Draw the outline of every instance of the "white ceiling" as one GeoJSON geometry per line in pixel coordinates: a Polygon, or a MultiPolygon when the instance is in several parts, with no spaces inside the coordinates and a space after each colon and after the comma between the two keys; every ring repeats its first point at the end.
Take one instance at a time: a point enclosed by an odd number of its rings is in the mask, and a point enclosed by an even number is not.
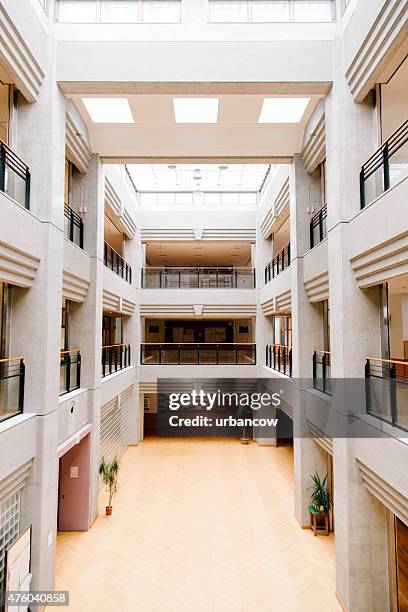
{"type": "MultiPolygon", "coordinates": [[[[152,160],[170,163],[175,159],[186,161],[192,158],[199,158],[208,162],[230,158],[238,162],[245,159],[265,163],[269,161],[281,162],[290,161],[293,154],[301,150],[305,126],[322,95],[312,95],[300,124],[259,124],[258,121],[265,95],[244,94],[219,94],[219,111],[217,124],[176,124],[174,114],[173,95],[163,94],[117,94],[104,97],[127,97],[134,119],[134,124],[94,124],[84,106],[81,94],[71,94],[72,98],[89,131],[93,152],[100,154],[106,162],[117,163],[123,161],[148,162],[152,160]]],[[[98,97],[84,93],[84,97],[98,97]]],[[[304,92],[297,97],[305,97],[304,92]]],[[[296,97],[295,93],[289,97],[296,97]]]]}
{"type": "Polygon", "coordinates": [[[217,241],[217,242],[204,241],[196,242],[173,242],[151,242],[146,245],[146,252],[147,262],[152,266],[181,266],[185,267],[192,266],[245,266],[249,264],[251,256],[251,244],[247,242],[217,241]]]}
{"type": "Polygon", "coordinates": [[[147,164],[127,165],[128,169],[132,176],[136,187],[140,191],[192,191],[198,189],[205,191],[259,191],[269,166],[265,164],[199,164],[169,164],[147,164]]]}

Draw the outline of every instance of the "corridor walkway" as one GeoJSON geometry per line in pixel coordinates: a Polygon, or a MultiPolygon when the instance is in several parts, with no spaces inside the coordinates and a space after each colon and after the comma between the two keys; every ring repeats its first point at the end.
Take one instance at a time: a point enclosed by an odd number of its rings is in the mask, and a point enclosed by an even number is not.
{"type": "Polygon", "coordinates": [[[340,611],[334,592],[334,536],[314,538],[310,531],[302,530],[293,516],[293,451],[287,447],[273,448],[241,445],[238,441],[180,440],[148,439],[139,446],[129,448],[122,462],[119,489],[112,517],[104,517],[105,495],[101,496],[100,515],[88,533],[65,533],[58,536],[56,589],[70,590],[70,610],[74,612],[201,612],[245,611],[284,612],[340,611]]]}

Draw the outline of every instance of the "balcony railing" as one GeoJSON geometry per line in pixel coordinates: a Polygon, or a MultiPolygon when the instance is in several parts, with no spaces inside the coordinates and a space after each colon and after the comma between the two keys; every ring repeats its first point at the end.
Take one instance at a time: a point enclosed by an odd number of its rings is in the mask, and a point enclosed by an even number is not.
{"type": "Polygon", "coordinates": [[[66,204],[64,204],[64,233],[65,237],[78,246],[83,250],[83,221],[81,217],[73,210],[66,204]]]}
{"type": "Polygon", "coordinates": [[[61,351],[60,360],[60,396],[80,388],[81,372],[81,356],[78,349],[61,351]]]}
{"type": "Polygon", "coordinates": [[[313,355],[313,388],[329,395],[332,393],[331,376],[331,352],[325,351],[316,348],[313,355]]]}
{"type": "Polygon", "coordinates": [[[25,364],[22,357],[6,359],[0,359],[0,422],[6,419],[23,412],[24,402],[25,364]]]}
{"type": "Polygon", "coordinates": [[[243,289],[255,287],[255,270],[252,268],[241,268],[225,267],[221,268],[205,267],[151,267],[142,269],[142,288],[216,288],[243,289]]]}
{"type": "Polygon", "coordinates": [[[120,276],[125,280],[131,284],[132,282],[132,269],[124,260],[109,244],[105,242],[104,249],[104,262],[105,266],[120,276]]]}
{"type": "Polygon", "coordinates": [[[256,345],[251,343],[150,343],[152,344],[141,344],[141,365],[256,365],[256,345]]]}
{"type": "Polygon", "coordinates": [[[30,171],[27,165],[2,141],[0,141],[0,190],[8,195],[13,199],[29,210],[30,204],[30,186],[31,182],[30,171]]]}
{"type": "Polygon", "coordinates": [[[363,208],[368,204],[408,175],[408,118],[390,137],[373,155],[363,166],[360,173],[360,192],[361,208],[363,208]]]}
{"type": "Polygon", "coordinates": [[[329,22],[335,19],[335,5],[334,0],[279,0],[275,1],[255,0],[210,0],[210,21],[213,22],[251,23],[270,22],[329,22]]]}
{"type": "Polygon", "coordinates": [[[131,349],[130,345],[122,344],[111,345],[102,347],[102,378],[128,367],[131,365],[131,349]]]}
{"type": "Polygon", "coordinates": [[[290,266],[291,261],[290,248],[290,242],[265,268],[265,285],[278,275],[285,269],[290,266]]]}
{"type": "Polygon", "coordinates": [[[326,205],[310,220],[310,248],[312,248],[324,240],[327,236],[327,207],[326,205]]]}
{"type": "Polygon", "coordinates": [[[292,378],[292,348],[288,346],[278,344],[266,345],[266,365],[271,368],[292,378]]]}
{"type": "Polygon", "coordinates": [[[398,428],[408,431],[408,361],[390,360],[375,358],[369,358],[366,362],[365,370],[366,384],[366,405],[367,413],[376,417],[398,428]]]}

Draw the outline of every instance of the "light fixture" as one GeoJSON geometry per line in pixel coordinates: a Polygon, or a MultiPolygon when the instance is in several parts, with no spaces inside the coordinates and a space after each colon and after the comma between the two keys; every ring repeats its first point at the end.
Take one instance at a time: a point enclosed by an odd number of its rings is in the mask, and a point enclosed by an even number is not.
{"type": "Polygon", "coordinates": [[[281,97],[279,98],[265,98],[263,104],[259,119],[259,123],[299,123],[301,120],[308,104],[311,98],[289,98],[281,97]]]}
{"type": "Polygon", "coordinates": [[[134,121],[127,97],[126,98],[82,98],[82,101],[93,123],[134,123],[134,121]]]}
{"type": "Polygon", "coordinates": [[[194,123],[198,124],[203,123],[217,123],[218,119],[218,108],[219,98],[173,98],[174,111],[176,123],[194,123]]]}

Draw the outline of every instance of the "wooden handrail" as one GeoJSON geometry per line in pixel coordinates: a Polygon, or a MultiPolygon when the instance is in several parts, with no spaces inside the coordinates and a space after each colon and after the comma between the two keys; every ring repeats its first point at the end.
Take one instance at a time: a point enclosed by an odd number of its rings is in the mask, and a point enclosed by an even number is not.
{"type": "Polygon", "coordinates": [[[102,346],[102,349],[107,348],[114,348],[124,346],[128,346],[128,344],[124,343],[122,344],[118,344],[102,346]]]}
{"type": "Polygon", "coordinates": [[[232,343],[226,342],[219,342],[212,343],[200,342],[165,342],[145,343],[141,343],[142,346],[147,346],[147,345],[151,346],[164,345],[177,345],[175,346],[184,345],[204,345],[208,346],[217,345],[229,345],[233,346],[238,345],[249,346],[253,346],[257,343],[254,342],[252,343],[236,342],[232,343]]]}
{"type": "Polygon", "coordinates": [[[314,350],[313,348],[314,352],[322,353],[326,354],[331,355],[331,352],[329,351],[327,351],[320,349],[315,348],[314,350]]]}
{"type": "Polygon", "coordinates": [[[30,168],[24,160],[17,154],[15,152],[10,146],[1,139],[0,138],[0,143],[6,147],[27,169],[30,170],[30,168]]]}
{"type": "Polygon", "coordinates": [[[224,266],[221,265],[217,266],[151,266],[142,268],[143,271],[166,270],[178,270],[182,271],[187,270],[226,270],[231,271],[238,270],[249,271],[253,272],[254,268],[255,267],[237,266],[226,265],[224,266]]]}
{"type": "Polygon", "coordinates": [[[80,351],[80,349],[71,349],[67,350],[61,350],[60,353],[61,355],[71,353],[75,353],[75,352],[79,353],[80,351]]]}
{"type": "Polygon", "coordinates": [[[0,359],[0,363],[3,363],[13,361],[20,361],[25,358],[23,357],[15,357],[11,358],[6,358],[0,359]]]}
{"type": "Polygon", "coordinates": [[[104,242],[117,256],[121,258],[124,263],[126,263],[124,256],[119,253],[105,240],[104,241],[104,242]]]}
{"type": "Polygon", "coordinates": [[[272,343],[271,346],[274,346],[283,348],[291,350],[292,348],[291,346],[287,345],[283,345],[275,343],[272,343]]]}
{"type": "Polygon", "coordinates": [[[361,168],[362,168],[369,162],[370,162],[373,157],[382,150],[385,145],[389,140],[395,136],[400,129],[404,127],[404,125],[408,122],[408,118],[401,123],[401,124],[382,144],[378,147],[366,161],[362,164],[361,168]]]}
{"type": "Polygon", "coordinates": [[[407,361],[393,360],[385,359],[381,358],[369,357],[366,359],[369,361],[375,361],[379,362],[395,364],[399,365],[403,365],[407,367],[408,367],[408,359],[407,361]]]}

